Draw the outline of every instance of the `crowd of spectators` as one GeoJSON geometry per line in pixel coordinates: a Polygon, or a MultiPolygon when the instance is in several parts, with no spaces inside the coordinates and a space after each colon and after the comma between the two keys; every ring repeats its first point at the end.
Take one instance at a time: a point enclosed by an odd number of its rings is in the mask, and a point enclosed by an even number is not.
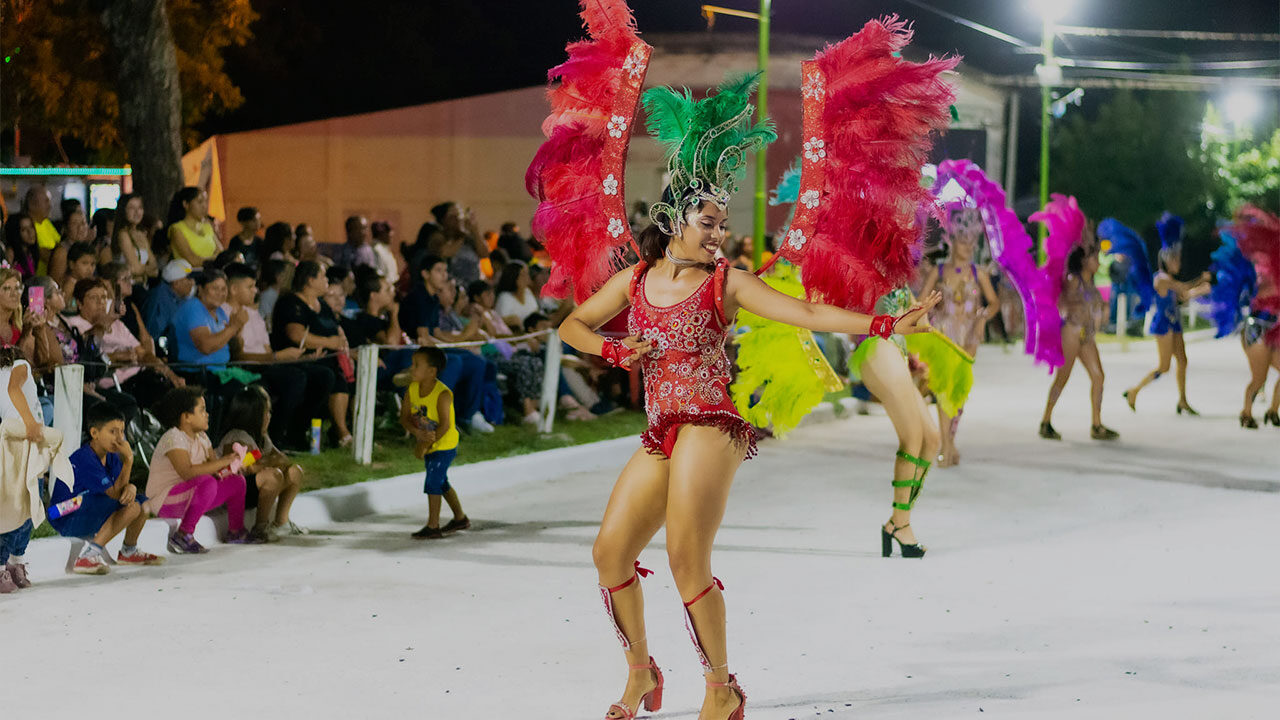
{"type": "MultiPolygon", "coordinates": [[[[48,189],[35,184],[4,223],[0,244],[0,352],[30,380],[35,421],[52,426],[56,368],[70,363],[83,366],[83,437],[67,440],[81,451],[74,492],[107,495],[99,511],[81,517],[87,548],[76,571],[103,572],[100,543],[126,529],[127,557],[150,563],[155,557],[133,547],[141,511],[174,519],[171,552],[202,552],[191,534],[196,519],[213,507],[228,507],[233,542],[261,542],[280,529],[300,530],[288,520],[288,508],[301,485],[301,471],[287,455],[311,449],[313,420],[328,426],[326,447],[350,446],[356,347],[378,344],[378,410],[391,415],[409,374],[414,346],[441,346],[447,360],[439,379],[452,390],[458,427],[465,432],[489,432],[504,422],[540,425],[546,335],[533,335],[557,325],[572,309],[569,303],[540,296],[549,275],[545,253],[512,222],[482,234],[471,211],[450,201],[431,207],[431,219],[402,243],[391,223],[358,215],[346,219],[342,242],[320,243],[311,225],[273,218],[269,225],[253,207],[239,208],[231,228],[210,217],[206,192],[193,186],[177,190],[163,218],[137,194],[122,195],[114,209],[99,209],[88,218],[80,200],[55,201],[48,189]],[[247,445],[270,458],[258,473],[230,472],[247,445]],[[127,493],[120,484],[135,466],[148,480],[127,493]],[[245,503],[259,508],[257,526],[244,526],[245,503]],[[81,490],[80,468],[93,476],[81,490]],[[151,433],[150,447],[138,439],[151,433]]],[[[630,401],[626,374],[568,351],[559,367],[559,407],[570,419],[591,420],[630,401]]],[[[71,497],[73,487],[55,487],[55,497],[71,497]]]]}
{"type": "MultiPolygon", "coordinates": [[[[268,225],[255,207],[240,208],[225,231],[209,213],[207,193],[193,186],[177,190],[162,221],[135,193],[121,196],[115,209],[98,209],[90,219],[78,199],[61,200],[57,222],[52,216],[55,200],[44,186],[34,185],[5,224],[0,255],[0,346],[15,346],[31,362],[46,423],[51,423],[55,368],[72,362],[85,366],[85,407],[107,402],[122,411],[130,428],[137,427],[167,392],[190,385],[204,388],[213,438],[220,437],[227,405],[246,386],[262,386],[276,408],[269,432],[286,452],[308,450],[313,418],[328,426],[326,446],[350,445],[356,347],[378,343],[380,400],[389,403],[415,345],[444,345],[448,362],[441,378],[453,391],[460,428],[487,433],[505,421],[538,424],[544,370],[540,339],[508,340],[557,325],[572,307],[539,293],[548,276],[545,254],[512,223],[482,234],[471,211],[451,201],[431,207],[431,219],[402,244],[390,223],[355,214],[345,221],[342,242],[319,243],[310,225],[275,219],[268,225]]],[[[569,356],[561,367],[559,406],[574,419],[589,420],[624,403],[623,382],[602,382],[607,371],[593,362],[569,356]]]]}

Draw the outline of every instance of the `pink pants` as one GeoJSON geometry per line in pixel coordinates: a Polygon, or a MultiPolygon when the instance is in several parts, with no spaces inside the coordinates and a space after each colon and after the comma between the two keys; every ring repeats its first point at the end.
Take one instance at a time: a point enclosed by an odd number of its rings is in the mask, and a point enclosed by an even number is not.
{"type": "Polygon", "coordinates": [[[170,491],[168,497],[182,497],[190,491],[189,497],[175,502],[166,502],[157,515],[163,518],[180,518],[179,531],[188,534],[193,533],[201,516],[225,503],[227,507],[229,532],[237,532],[244,529],[244,519],[246,484],[245,478],[240,475],[231,475],[221,478],[205,475],[195,477],[177,484],[170,491]]]}

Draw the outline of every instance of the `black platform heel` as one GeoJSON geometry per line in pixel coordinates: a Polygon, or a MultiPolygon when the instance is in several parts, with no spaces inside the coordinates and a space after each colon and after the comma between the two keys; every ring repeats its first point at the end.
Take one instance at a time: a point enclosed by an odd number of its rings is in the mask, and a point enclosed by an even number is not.
{"type": "Polygon", "coordinates": [[[1040,437],[1052,440],[1061,440],[1061,436],[1052,426],[1049,422],[1042,422],[1040,426],[1039,433],[1040,437]]]}
{"type": "MultiPolygon", "coordinates": [[[[893,509],[910,512],[920,494],[924,480],[930,467],[930,462],[900,450],[895,455],[900,459],[907,461],[916,467],[917,471],[910,480],[894,480],[891,484],[893,488],[906,487],[911,489],[907,503],[892,502],[893,509]]],[[[893,541],[897,540],[903,558],[919,558],[925,556],[926,548],[920,544],[904,544],[897,536],[898,532],[909,527],[910,522],[898,528],[891,519],[887,524],[892,530],[881,526],[882,557],[891,557],[893,541]]]]}
{"type": "Polygon", "coordinates": [[[1184,411],[1191,416],[1197,416],[1201,415],[1188,404],[1179,403],[1176,408],[1177,415],[1181,415],[1184,411]]]}
{"type": "Polygon", "coordinates": [[[1240,425],[1242,428],[1253,429],[1258,429],[1258,424],[1251,414],[1242,413],[1239,417],[1240,425]]]}
{"type": "Polygon", "coordinates": [[[1264,416],[1264,425],[1271,425],[1280,427],[1280,412],[1274,411],[1268,411],[1264,416]]]}

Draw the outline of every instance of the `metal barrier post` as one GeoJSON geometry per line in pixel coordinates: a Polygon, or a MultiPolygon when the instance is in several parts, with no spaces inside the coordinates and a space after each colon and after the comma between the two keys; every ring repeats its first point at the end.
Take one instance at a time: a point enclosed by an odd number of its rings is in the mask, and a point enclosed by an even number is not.
{"type": "MultiPolygon", "coordinates": [[[[1122,352],[1127,352],[1129,348],[1128,333],[1129,320],[1127,302],[1127,294],[1121,291],[1117,297],[1116,330],[1119,337],[1122,352]]],[[[1113,284],[1113,291],[1116,289],[1113,284]]]]}
{"type": "Polygon", "coordinates": [[[353,449],[356,462],[363,465],[371,465],[374,428],[376,412],[376,390],[379,346],[370,344],[359,347],[357,351],[355,400],[354,416],[355,420],[353,449]]]}
{"type": "Polygon", "coordinates": [[[545,338],[544,375],[540,408],[543,420],[542,433],[552,433],[557,406],[560,370],[561,361],[563,352],[557,330],[551,330],[545,338]]]}
{"type": "Polygon", "coordinates": [[[54,405],[54,420],[53,427],[61,432],[65,442],[74,447],[79,447],[81,437],[84,385],[84,367],[78,364],[59,365],[55,370],[54,405]]]}

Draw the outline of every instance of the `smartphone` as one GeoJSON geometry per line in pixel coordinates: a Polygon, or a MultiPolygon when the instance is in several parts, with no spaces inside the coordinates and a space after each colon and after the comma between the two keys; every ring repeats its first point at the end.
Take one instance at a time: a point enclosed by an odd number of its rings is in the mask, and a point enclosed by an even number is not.
{"type": "Polygon", "coordinates": [[[45,301],[44,288],[40,286],[33,286],[28,289],[28,307],[29,311],[36,315],[44,315],[45,301]]]}

